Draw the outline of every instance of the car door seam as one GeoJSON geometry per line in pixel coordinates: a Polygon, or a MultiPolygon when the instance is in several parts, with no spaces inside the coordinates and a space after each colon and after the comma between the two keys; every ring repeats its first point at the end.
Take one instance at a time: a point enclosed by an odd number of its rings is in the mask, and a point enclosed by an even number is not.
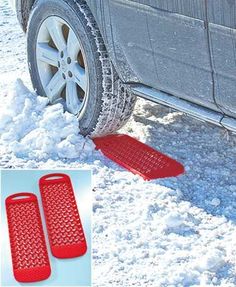
{"type": "Polygon", "coordinates": [[[224,112],[219,104],[217,103],[215,91],[216,91],[216,84],[215,79],[214,60],[212,48],[211,41],[209,26],[208,8],[208,0],[205,0],[205,10],[206,18],[204,21],[206,24],[207,42],[209,56],[211,71],[212,82],[213,92],[213,99],[215,104],[218,108],[222,114],[223,115],[222,120],[224,116],[224,112]]]}

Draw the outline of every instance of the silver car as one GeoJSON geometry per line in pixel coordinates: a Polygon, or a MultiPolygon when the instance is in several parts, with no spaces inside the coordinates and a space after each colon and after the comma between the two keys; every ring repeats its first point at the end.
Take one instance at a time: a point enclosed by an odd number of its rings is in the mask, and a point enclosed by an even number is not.
{"type": "Polygon", "coordinates": [[[77,115],[81,133],[85,135],[98,136],[114,132],[124,125],[132,113],[137,96],[139,96],[184,112],[192,116],[215,124],[236,132],[236,1],[231,0],[88,0],[16,0],[12,2],[23,30],[27,32],[29,68],[33,85],[38,94],[48,97],[51,103],[63,102],[66,110],[77,115]]]}

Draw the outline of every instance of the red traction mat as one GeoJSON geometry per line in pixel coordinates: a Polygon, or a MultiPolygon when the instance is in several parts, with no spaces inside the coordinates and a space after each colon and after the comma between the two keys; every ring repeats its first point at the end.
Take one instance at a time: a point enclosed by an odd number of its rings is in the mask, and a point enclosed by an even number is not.
{"type": "Polygon", "coordinates": [[[9,233],[11,249],[13,269],[15,279],[20,282],[34,282],[44,280],[50,276],[51,272],[50,264],[47,251],[40,213],[37,198],[33,193],[19,193],[9,196],[6,200],[6,207],[9,233]]]}
{"type": "Polygon", "coordinates": [[[87,246],[85,237],[77,206],[71,181],[69,177],[66,174],[57,173],[53,174],[49,174],[44,176],[40,179],[39,183],[43,206],[47,227],[51,250],[53,255],[58,258],[69,258],[81,256],[85,254],[87,250],[87,246]]]}
{"type": "Polygon", "coordinates": [[[110,159],[132,172],[141,176],[146,180],[168,177],[176,176],[184,172],[184,168],[181,164],[167,156],[127,135],[117,134],[93,139],[97,149],[102,151],[102,153],[110,159]]]}

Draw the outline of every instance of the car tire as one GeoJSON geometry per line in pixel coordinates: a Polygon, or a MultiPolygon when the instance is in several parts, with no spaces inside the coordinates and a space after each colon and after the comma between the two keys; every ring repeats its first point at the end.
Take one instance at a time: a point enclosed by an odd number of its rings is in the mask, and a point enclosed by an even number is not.
{"type": "MultiPolygon", "coordinates": [[[[37,0],[32,9],[28,25],[27,34],[27,45],[29,69],[33,86],[37,93],[42,96],[48,96],[45,87],[43,86],[39,71],[36,51],[40,29],[45,21],[50,17],[55,16],[63,20],[69,28],[73,30],[79,40],[85,55],[88,72],[88,78],[89,88],[86,92],[86,105],[83,109],[83,113],[77,113],[81,135],[95,137],[113,133],[125,124],[131,115],[135,105],[136,97],[130,90],[128,85],[123,84],[113,66],[94,18],[89,9],[85,1],[61,0],[37,0]]],[[[56,101],[51,101],[52,104],[56,101]]]]}

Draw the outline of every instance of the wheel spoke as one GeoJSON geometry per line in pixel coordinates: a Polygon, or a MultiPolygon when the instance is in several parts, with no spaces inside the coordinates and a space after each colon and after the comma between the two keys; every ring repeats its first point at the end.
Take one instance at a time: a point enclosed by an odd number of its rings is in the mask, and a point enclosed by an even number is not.
{"type": "Polygon", "coordinates": [[[65,85],[65,81],[59,72],[57,72],[52,78],[46,88],[45,91],[51,102],[52,102],[58,98],[59,98],[62,91],[65,85]]]}
{"type": "Polygon", "coordinates": [[[43,62],[55,67],[59,66],[58,65],[58,54],[57,50],[49,46],[48,44],[44,43],[38,43],[37,47],[38,51],[38,59],[43,62]]]}
{"type": "Polygon", "coordinates": [[[85,74],[85,69],[78,64],[76,64],[74,68],[74,75],[76,83],[81,87],[83,91],[86,91],[87,81],[86,72],[85,74]]]}
{"type": "Polygon", "coordinates": [[[68,109],[71,113],[76,114],[79,112],[79,107],[80,105],[77,93],[76,83],[72,81],[68,81],[66,87],[66,104],[68,109]]]}
{"type": "Polygon", "coordinates": [[[81,43],[71,27],[62,18],[55,16],[50,16],[42,23],[37,40],[37,47],[36,51],[37,57],[37,62],[41,81],[45,92],[51,103],[52,103],[61,98],[65,99],[67,110],[76,115],[78,115],[87,95],[86,91],[88,83],[87,76],[87,70],[84,66],[85,60],[83,57],[81,43]],[[79,92],[84,91],[83,96],[80,100],[79,92]],[[68,32],[67,36],[64,35],[68,32]]]}
{"type": "Polygon", "coordinates": [[[80,49],[80,45],[78,40],[75,34],[72,29],[69,29],[69,31],[67,43],[67,49],[68,53],[72,60],[77,60],[77,57],[79,53],[80,49]]]}
{"type": "Polygon", "coordinates": [[[62,24],[58,21],[51,17],[46,20],[46,26],[51,37],[54,43],[59,51],[63,51],[65,49],[66,45],[66,44],[62,30],[62,24]]]}

